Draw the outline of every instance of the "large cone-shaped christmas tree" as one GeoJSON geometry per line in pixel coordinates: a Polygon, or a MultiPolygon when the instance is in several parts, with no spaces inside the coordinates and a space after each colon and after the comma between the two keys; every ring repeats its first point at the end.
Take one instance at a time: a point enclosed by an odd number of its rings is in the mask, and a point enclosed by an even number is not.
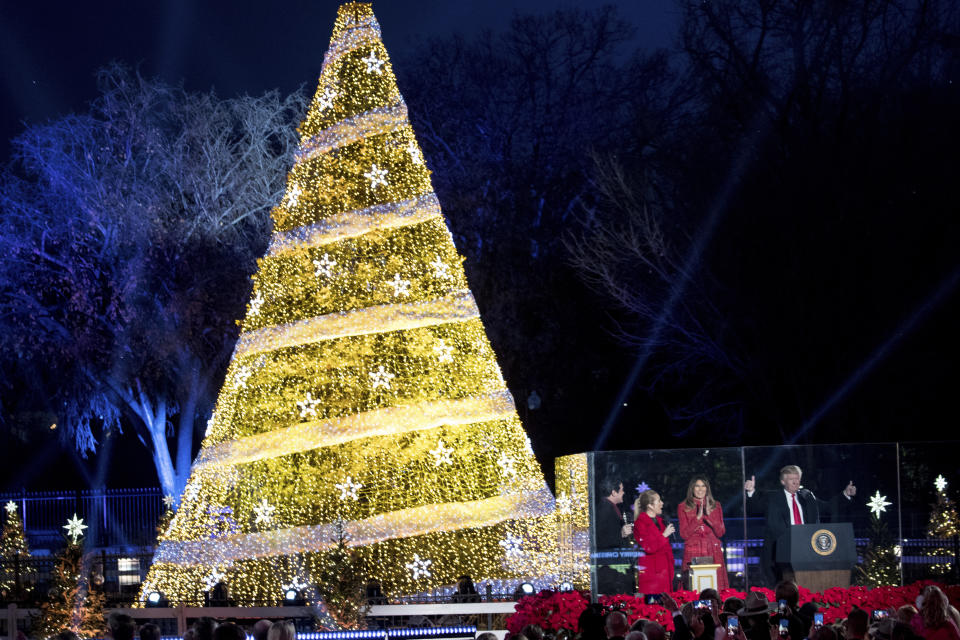
{"type": "Polygon", "coordinates": [[[234,600],[276,600],[288,584],[310,584],[335,545],[340,524],[388,594],[419,593],[455,583],[461,575],[509,584],[554,572],[556,556],[553,504],[492,351],[408,117],[370,5],[353,3],[341,6],[313,102],[300,128],[301,146],[281,203],[274,211],[274,236],[255,276],[253,293],[226,379],[178,511],[161,540],[142,593],[159,590],[172,600],[196,600],[222,579],[234,600]]]}

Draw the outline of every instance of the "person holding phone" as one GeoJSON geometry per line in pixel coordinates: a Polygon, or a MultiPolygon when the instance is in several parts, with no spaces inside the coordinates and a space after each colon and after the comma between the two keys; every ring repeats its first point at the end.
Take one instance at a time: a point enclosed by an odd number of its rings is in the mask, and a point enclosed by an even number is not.
{"type": "Polygon", "coordinates": [[[635,540],[644,553],[639,559],[638,568],[638,592],[643,594],[667,592],[672,591],[674,567],[674,558],[669,536],[676,530],[672,524],[664,525],[662,518],[663,504],[661,497],[657,492],[649,489],[640,494],[634,504],[634,524],[633,531],[635,540]]]}
{"type": "Polygon", "coordinates": [[[723,547],[720,538],[726,533],[721,505],[713,497],[708,480],[703,476],[693,476],[689,483],[685,500],[678,507],[678,521],[680,537],[684,540],[684,553],[682,567],[684,571],[689,571],[692,559],[700,557],[712,557],[712,563],[721,565],[717,571],[717,590],[730,588],[725,563],[723,547]]]}

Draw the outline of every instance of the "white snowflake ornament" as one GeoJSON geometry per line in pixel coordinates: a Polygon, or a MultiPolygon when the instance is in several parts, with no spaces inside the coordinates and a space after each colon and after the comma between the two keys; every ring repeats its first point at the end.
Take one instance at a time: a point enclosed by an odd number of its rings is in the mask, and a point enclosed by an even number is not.
{"type": "Polygon", "coordinates": [[[938,492],[943,492],[949,483],[945,479],[941,474],[937,476],[934,482],[936,488],[938,492]]]}
{"type": "Polygon", "coordinates": [[[434,272],[434,276],[438,279],[446,280],[452,277],[450,273],[449,266],[443,261],[439,255],[436,255],[433,261],[429,263],[433,268],[434,272]]]}
{"type": "Polygon", "coordinates": [[[247,382],[254,370],[247,366],[242,366],[237,371],[234,377],[234,383],[237,389],[243,388],[243,389],[247,388],[247,382]]]}
{"type": "Polygon", "coordinates": [[[294,182],[288,191],[285,197],[285,204],[286,208],[294,208],[298,203],[300,195],[302,195],[302,189],[298,183],[294,182]]]}
{"type": "Polygon", "coordinates": [[[499,545],[503,547],[505,554],[508,559],[516,559],[522,556],[523,552],[522,545],[523,541],[522,538],[515,536],[511,533],[508,533],[505,539],[499,541],[499,545]]]}
{"type": "Polygon", "coordinates": [[[423,165],[423,160],[419,150],[415,142],[411,140],[408,144],[405,150],[409,155],[412,162],[416,165],[423,165]]]}
{"type": "Polygon", "coordinates": [[[515,465],[516,465],[515,459],[502,452],[498,460],[498,464],[505,476],[516,477],[517,473],[515,465]]]}
{"type": "Polygon", "coordinates": [[[331,87],[326,87],[323,94],[318,97],[318,105],[321,110],[333,109],[334,101],[338,96],[338,92],[331,87]]]}
{"type": "Polygon", "coordinates": [[[258,315],[265,300],[259,291],[250,301],[249,306],[249,315],[252,317],[258,315]]]}
{"type": "Polygon", "coordinates": [[[67,520],[67,524],[61,528],[67,529],[67,535],[71,537],[74,544],[76,544],[78,538],[84,535],[83,531],[88,526],[83,524],[83,519],[79,519],[76,513],[75,513],[72,518],[67,520]]]}
{"type": "Polygon", "coordinates": [[[886,511],[886,507],[892,505],[892,503],[886,501],[886,496],[881,496],[878,489],[867,504],[871,512],[878,518],[879,518],[882,512],[886,511]]]}
{"type": "Polygon", "coordinates": [[[434,348],[434,350],[437,354],[438,361],[442,363],[448,363],[453,362],[454,347],[450,345],[447,345],[443,339],[439,339],[437,344],[434,348]]]}
{"type": "Polygon", "coordinates": [[[213,569],[203,580],[205,591],[209,592],[211,590],[225,578],[225,574],[217,569],[213,569]]]}

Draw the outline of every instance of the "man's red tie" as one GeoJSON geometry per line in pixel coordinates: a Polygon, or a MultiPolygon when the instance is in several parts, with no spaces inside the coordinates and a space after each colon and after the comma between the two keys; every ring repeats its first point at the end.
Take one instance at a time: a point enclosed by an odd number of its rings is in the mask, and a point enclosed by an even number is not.
{"type": "Polygon", "coordinates": [[[802,518],[800,510],[797,501],[795,492],[794,494],[791,494],[792,498],[792,504],[793,512],[794,524],[802,524],[802,518]]]}

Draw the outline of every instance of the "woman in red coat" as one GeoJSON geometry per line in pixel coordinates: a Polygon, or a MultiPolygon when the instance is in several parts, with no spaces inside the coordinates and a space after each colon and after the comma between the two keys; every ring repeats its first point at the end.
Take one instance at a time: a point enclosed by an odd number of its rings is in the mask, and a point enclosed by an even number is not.
{"type": "Polygon", "coordinates": [[[646,554],[640,557],[638,567],[638,592],[645,594],[654,594],[672,591],[674,571],[674,557],[669,537],[675,530],[673,524],[665,526],[660,516],[663,510],[663,503],[656,491],[646,490],[639,496],[634,504],[634,537],[639,547],[646,554]]]}
{"type": "Polygon", "coordinates": [[[680,536],[685,541],[683,562],[682,566],[684,571],[689,571],[691,559],[698,557],[711,557],[714,564],[719,564],[716,589],[720,590],[728,588],[729,584],[724,558],[723,548],[720,539],[725,534],[725,529],[721,505],[713,499],[708,480],[702,476],[695,476],[689,483],[686,499],[678,506],[678,519],[680,536]]]}

